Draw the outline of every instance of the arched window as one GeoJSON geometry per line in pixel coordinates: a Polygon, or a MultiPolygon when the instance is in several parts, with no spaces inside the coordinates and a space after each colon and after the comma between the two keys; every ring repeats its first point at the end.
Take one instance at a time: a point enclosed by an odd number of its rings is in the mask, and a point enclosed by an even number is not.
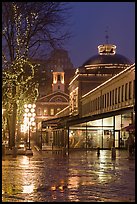
{"type": "Polygon", "coordinates": [[[44,108],[44,115],[48,115],[48,109],[46,108],[44,108]]]}
{"type": "Polygon", "coordinates": [[[50,110],[50,115],[54,115],[54,109],[52,107],[50,110]]]}
{"type": "Polygon", "coordinates": [[[37,111],[37,115],[41,115],[41,108],[38,108],[37,111]]]}

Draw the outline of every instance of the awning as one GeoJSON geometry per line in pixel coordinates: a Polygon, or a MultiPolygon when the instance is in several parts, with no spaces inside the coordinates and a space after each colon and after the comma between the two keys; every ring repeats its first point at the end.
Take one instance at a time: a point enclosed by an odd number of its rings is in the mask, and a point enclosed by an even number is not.
{"type": "MultiPolygon", "coordinates": [[[[72,116],[70,115],[59,117],[54,118],[45,120],[46,121],[42,121],[42,128],[44,128],[44,129],[50,126],[50,127],[55,128],[65,128],[63,127],[67,128],[71,126],[79,124],[89,122],[87,121],[92,121],[107,117],[109,117],[124,113],[125,111],[128,112],[126,111],[130,111],[134,108],[132,107],[127,107],[129,108],[124,109],[126,108],[120,110],[114,111],[98,114],[82,117],[79,117],[79,115],[72,116]]],[[[132,130],[128,130],[126,131],[130,131],[132,130]]],[[[134,128],[135,130],[135,127],[134,128]]]]}
{"type": "Polygon", "coordinates": [[[132,131],[130,132],[135,131],[135,125],[134,124],[130,124],[127,126],[122,128],[123,131],[130,131],[128,132],[132,131]]]}
{"type": "MultiPolygon", "coordinates": [[[[42,128],[47,128],[49,126],[55,128],[57,128],[60,124],[61,122],[65,122],[67,118],[68,120],[69,116],[64,116],[62,117],[50,119],[43,121],[42,122],[42,128]]],[[[63,124],[64,126],[64,123],[63,124]]]]}

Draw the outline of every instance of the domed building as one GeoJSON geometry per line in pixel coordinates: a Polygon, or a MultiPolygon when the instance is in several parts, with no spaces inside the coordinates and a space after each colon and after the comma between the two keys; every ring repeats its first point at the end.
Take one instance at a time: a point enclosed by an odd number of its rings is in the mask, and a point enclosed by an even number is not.
{"type": "Polygon", "coordinates": [[[132,64],[132,63],[129,59],[124,56],[120,54],[117,54],[116,51],[116,46],[111,44],[105,44],[103,45],[99,45],[98,48],[98,55],[93,56],[84,63],[83,64],[82,66],[85,66],[98,65],[98,66],[103,64],[104,65],[108,64],[112,65],[111,64],[115,65],[119,65],[123,66],[122,65],[126,66],[127,65],[132,64]]]}
{"type": "Polygon", "coordinates": [[[134,97],[135,83],[135,78],[134,74],[135,70],[135,66],[129,59],[122,55],[116,53],[116,46],[111,44],[98,45],[98,54],[88,59],[78,68],[77,68],[73,77],[69,84],[69,105],[64,109],[56,114],[54,119],[45,121],[42,122],[42,128],[46,130],[47,134],[53,134],[53,146],[60,148],[66,148],[69,153],[69,149],[92,149],[98,147],[102,149],[111,149],[112,147],[121,148],[125,148],[126,146],[125,142],[127,137],[125,135],[122,131],[122,127],[127,125],[134,124],[134,113],[133,109],[135,101],[134,97]],[[51,128],[48,128],[49,124],[51,128]]]}
{"type": "Polygon", "coordinates": [[[111,44],[105,44],[103,45],[99,45],[98,48],[98,55],[95,55],[90,58],[84,62],[82,66],[78,68],[77,69],[73,78],[69,85],[70,99],[70,115],[76,115],[81,113],[79,111],[78,113],[78,108],[80,105],[79,103],[82,96],[107,80],[120,72],[129,66],[133,64],[129,59],[122,55],[116,53],[116,46],[111,44]]]}

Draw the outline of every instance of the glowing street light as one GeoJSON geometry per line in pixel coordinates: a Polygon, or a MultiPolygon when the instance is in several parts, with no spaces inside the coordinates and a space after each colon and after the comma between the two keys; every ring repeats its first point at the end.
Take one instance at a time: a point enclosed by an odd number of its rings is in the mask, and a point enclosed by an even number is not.
{"type": "Polygon", "coordinates": [[[24,119],[24,128],[25,126],[24,130],[28,130],[28,133],[29,147],[30,150],[30,128],[33,126],[35,126],[35,121],[34,123],[35,119],[35,114],[36,116],[35,112],[35,109],[36,105],[34,104],[25,104],[24,106],[25,110],[24,119]]]}

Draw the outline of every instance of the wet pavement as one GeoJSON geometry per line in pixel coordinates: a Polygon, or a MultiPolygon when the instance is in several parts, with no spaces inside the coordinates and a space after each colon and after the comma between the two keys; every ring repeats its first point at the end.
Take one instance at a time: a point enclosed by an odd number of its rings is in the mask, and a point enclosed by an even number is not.
{"type": "Polygon", "coordinates": [[[15,157],[11,155],[5,156],[2,157],[2,202],[135,202],[135,159],[129,159],[128,154],[126,150],[116,151],[116,159],[112,159],[111,154],[111,150],[100,150],[100,156],[98,157],[96,151],[78,151],[72,152],[68,155],[56,154],[52,154],[50,150],[49,152],[43,151],[42,153],[33,148],[34,155],[32,156],[19,155],[15,157]]]}

